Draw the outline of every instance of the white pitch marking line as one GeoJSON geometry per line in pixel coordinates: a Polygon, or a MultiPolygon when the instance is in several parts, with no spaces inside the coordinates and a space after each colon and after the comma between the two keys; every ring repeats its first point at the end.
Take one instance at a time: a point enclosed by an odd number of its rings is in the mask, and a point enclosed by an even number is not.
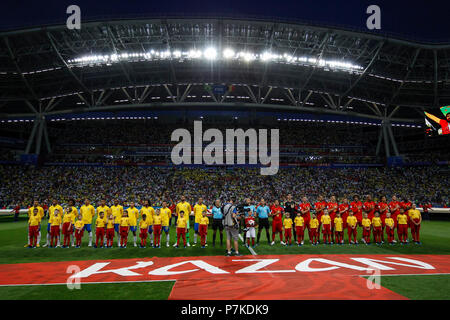
{"type": "MultiPolygon", "coordinates": [[[[169,279],[167,279],[162,280],[153,280],[133,281],[119,281],[99,282],[80,282],[80,285],[91,284],[110,284],[131,283],[145,283],[158,282],[177,281],[176,279],[171,280],[169,279]]],[[[42,286],[63,285],[67,285],[66,281],[65,283],[54,283],[34,284],[12,284],[0,285],[0,287],[21,286],[42,286]]]]}
{"type": "MultiPolygon", "coordinates": [[[[249,246],[247,247],[253,256],[257,256],[257,255],[256,251],[251,247],[249,246]]],[[[239,234],[239,236],[240,240],[244,243],[245,246],[245,244],[244,240],[241,234],[239,234]]]]}
{"type": "MultiPolygon", "coordinates": [[[[423,276],[440,275],[450,275],[450,273],[432,273],[426,274],[428,273],[425,273],[421,274],[388,274],[376,275],[372,275],[373,277],[377,277],[394,276],[423,276]]],[[[367,275],[360,275],[360,277],[370,277],[367,275]]]]}

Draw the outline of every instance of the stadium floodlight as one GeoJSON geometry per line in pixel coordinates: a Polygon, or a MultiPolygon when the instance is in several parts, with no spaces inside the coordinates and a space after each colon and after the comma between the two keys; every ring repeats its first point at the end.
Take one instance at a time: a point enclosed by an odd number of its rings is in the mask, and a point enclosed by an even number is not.
{"type": "Polygon", "coordinates": [[[234,57],[235,55],[235,54],[234,50],[230,49],[231,48],[227,48],[223,51],[223,55],[225,59],[230,59],[234,57]]]}
{"type": "Polygon", "coordinates": [[[203,56],[208,60],[215,60],[217,56],[217,52],[215,48],[211,47],[208,48],[204,50],[203,56]]]}

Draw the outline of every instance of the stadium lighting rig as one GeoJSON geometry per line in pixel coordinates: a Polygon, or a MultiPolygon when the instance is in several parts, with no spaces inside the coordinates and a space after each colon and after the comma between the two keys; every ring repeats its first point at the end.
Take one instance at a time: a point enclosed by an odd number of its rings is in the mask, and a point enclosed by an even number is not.
{"type": "Polygon", "coordinates": [[[68,60],[68,64],[72,67],[81,67],[101,65],[110,65],[120,62],[141,62],[148,61],[175,60],[183,61],[188,60],[198,60],[213,61],[217,60],[234,61],[239,61],[249,63],[253,62],[270,63],[277,63],[301,66],[313,66],[328,69],[350,72],[362,72],[363,67],[348,61],[321,59],[305,56],[296,56],[286,53],[280,54],[269,51],[258,53],[247,51],[236,51],[231,48],[225,48],[222,52],[218,52],[216,48],[212,47],[208,47],[203,50],[193,49],[187,51],[177,50],[152,50],[145,52],[134,53],[108,54],[99,55],[94,54],[86,55],[68,60]]]}

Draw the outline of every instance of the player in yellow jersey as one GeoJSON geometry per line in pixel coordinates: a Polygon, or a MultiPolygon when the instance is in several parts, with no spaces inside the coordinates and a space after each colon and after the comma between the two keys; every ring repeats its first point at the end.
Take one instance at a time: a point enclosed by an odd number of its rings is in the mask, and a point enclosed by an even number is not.
{"type": "Polygon", "coordinates": [[[298,210],[297,215],[294,220],[294,223],[296,231],[296,238],[297,236],[296,242],[298,246],[302,246],[304,243],[304,237],[305,223],[304,219],[301,215],[301,212],[299,211],[298,210]]]}
{"type": "MultiPolygon", "coordinates": [[[[57,209],[61,218],[63,217],[63,209],[61,205],[59,205],[57,200],[55,199],[52,200],[52,205],[50,206],[48,210],[49,214],[49,218],[54,215],[55,210],[57,209]]],[[[49,245],[50,241],[50,219],[48,220],[47,229],[46,242],[43,246],[43,247],[47,247],[49,245]]],[[[59,247],[60,245],[60,235],[58,235],[57,244],[56,246],[59,247]]]]}
{"type": "Polygon", "coordinates": [[[353,211],[349,211],[349,215],[346,220],[347,224],[348,234],[348,240],[350,245],[354,244],[358,245],[357,236],[357,230],[358,220],[356,216],[354,216],[354,212],[353,211]]]}
{"type": "Polygon", "coordinates": [[[324,244],[332,244],[331,224],[331,217],[329,216],[328,209],[324,207],[323,212],[324,213],[323,216],[321,218],[322,229],[324,244]]]}
{"type": "Polygon", "coordinates": [[[362,237],[363,242],[367,245],[370,245],[370,241],[371,225],[371,221],[368,217],[368,213],[363,213],[362,225],[363,229],[363,235],[362,233],[363,239],[362,237]]]}
{"type": "Polygon", "coordinates": [[[29,217],[28,224],[28,228],[29,238],[30,238],[28,247],[31,248],[35,248],[36,246],[38,234],[38,230],[41,220],[40,216],[39,215],[39,211],[36,207],[32,213],[29,217]]]}
{"type": "Polygon", "coordinates": [[[290,217],[290,213],[286,211],[285,218],[283,221],[283,225],[285,233],[286,246],[291,246],[292,244],[292,228],[293,222],[291,218],[290,217]]]}
{"type": "Polygon", "coordinates": [[[313,213],[311,214],[310,225],[310,241],[312,245],[316,245],[318,244],[319,236],[318,230],[319,224],[319,222],[315,213],[313,213]]]}
{"type": "Polygon", "coordinates": [[[336,244],[342,245],[344,244],[343,235],[343,228],[344,222],[339,211],[338,213],[337,211],[336,216],[334,219],[334,224],[335,238],[336,244]]]}
{"type": "Polygon", "coordinates": [[[135,207],[135,203],[134,202],[130,202],[130,205],[127,211],[129,223],[129,228],[130,230],[133,234],[134,246],[137,247],[137,242],[136,244],[137,238],[137,221],[139,214],[139,210],[135,207]]]}
{"type": "MultiPolygon", "coordinates": [[[[33,213],[35,208],[38,209],[38,216],[40,220],[40,222],[38,228],[38,233],[36,246],[39,247],[40,247],[41,232],[41,223],[42,219],[44,216],[44,209],[39,205],[39,201],[35,200],[33,203],[33,206],[28,209],[28,217],[30,217],[33,213]]],[[[23,246],[27,248],[30,242],[30,237],[28,233],[27,238],[27,244],[23,246]]]]}
{"type": "MultiPolygon", "coordinates": [[[[73,217],[73,224],[75,223],[77,218],[79,214],[78,210],[75,206],[75,200],[73,199],[69,199],[68,204],[68,205],[71,209],[71,213],[73,217]]],[[[74,225],[72,225],[71,244],[72,247],[75,247],[75,230],[74,225]]]]}
{"type": "Polygon", "coordinates": [[[120,238],[121,236],[120,248],[126,248],[128,238],[128,234],[130,226],[130,220],[128,216],[128,209],[125,209],[122,216],[120,220],[120,238]]]}
{"type": "Polygon", "coordinates": [[[188,248],[190,246],[189,239],[189,235],[190,223],[189,218],[192,211],[191,205],[186,201],[186,197],[183,195],[181,196],[181,200],[176,206],[176,213],[179,218],[179,214],[182,210],[184,212],[184,216],[186,220],[186,231],[185,235],[187,239],[187,244],[188,248]]]}
{"type": "Polygon", "coordinates": [[[373,233],[374,241],[377,245],[381,245],[382,243],[382,232],[383,232],[382,228],[383,226],[382,221],[380,217],[380,215],[378,211],[376,211],[374,217],[373,216],[372,221],[373,233]]]}
{"type": "Polygon", "coordinates": [[[93,234],[92,233],[92,222],[95,215],[95,210],[94,206],[91,205],[89,199],[85,198],[84,205],[81,206],[80,210],[81,216],[82,214],[82,219],[84,226],[84,230],[88,232],[89,239],[89,243],[88,246],[91,247],[92,245],[93,234]]]}
{"type": "Polygon", "coordinates": [[[200,197],[198,200],[197,204],[195,204],[193,208],[194,216],[194,247],[197,243],[197,238],[199,234],[199,223],[203,216],[203,211],[204,211],[208,210],[205,204],[203,204],[203,199],[200,197]]]}
{"type": "Polygon", "coordinates": [[[386,231],[388,242],[391,245],[395,244],[394,243],[394,233],[395,223],[393,219],[391,217],[391,213],[388,211],[387,210],[385,221],[386,231]]]}
{"type": "Polygon", "coordinates": [[[75,219],[72,212],[72,208],[70,207],[66,207],[66,208],[63,215],[62,222],[62,234],[64,237],[63,244],[62,248],[69,248],[70,246],[70,237],[73,231],[72,232],[73,226],[74,221],[75,223],[75,219]]]}
{"type": "Polygon", "coordinates": [[[104,245],[105,232],[106,224],[106,217],[104,211],[100,211],[98,216],[96,220],[96,242],[94,248],[98,248],[99,244],[99,240],[100,242],[100,246],[103,247],[104,245]]]}
{"type": "Polygon", "coordinates": [[[124,206],[120,205],[118,198],[114,200],[114,204],[115,205],[111,206],[111,211],[114,217],[114,229],[117,234],[118,238],[117,243],[118,248],[120,245],[120,233],[119,229],[120,219],[122,218],[123,212],[123,207],[124,206]]]}
{"type": "Polygon", "coordinates": [[[153,245],[153,219],[155,212],[154,208],[150,206],[150,201],[146,200],[145,199],[144,203],[139,212],[139,216],[142,217],[144,213],[146,216],[147,221],[148,225],[148,234],[150,237],[150,243],[152,247],[153,245]]]}
{"type": "Polygon", "coordinates": [[[419,210],[416,209],[416,204],[412,202],[412,206],[408,213],[410,224],[413,241],[417,244],[421,245],[420,240],[420,228],[422,220],[421,214],[419,210]]]}
{"type": "MultiPolygon", "coordinates": [[[[202,212],[202,216],[199,221],[199,232],[201,239],[201,244],[202,248],[205,248],[206,246],[207,232],[208,231],[209,219],[207,216],[207,211],[205,207],[205,210],[202,212]]],[[[194,211],[195,213],[195,208],[194,211]]]]}
{"type": "Polygon", "coordinates": [[[147,241],[149,224],[149,220],[146,214],[144,213],[143,213],[140,220],[139,224],[140,230],[140,237],[141,239],[140,248],[145,248],[146,246],[147,241]]]}
{"type": "Polygon", "coordinates": [[[162,218],[160,214],[160,211],[161,210],[157,209],[153,218],[154,236],[154,248],[160,248],[160,243],[162,227],[162,218]]]}
{"type": "Polygon", "coordinates": [[[161,207],[160,212],[162,219],[162,229],[166,235],[166,247],[169,247],[170,236],[169,232],[170,222],[172,214],[171,210],[167,207],[167,203],[168,202],[164,201],[162,203],[162,209],[161,207]]]}
{"type": "Polygon", "coordinates": [[[177,237],[176,248],[180,247],[179,246],[179,242],[181,236],[183,239],[184,246],[186,249],[186,235],[187,219],[184,214],[184,211],[180,210],[182,211],[179,211],[177,221],[177,237]]]}
{"type": "Polygon", "coordinates": [[[62,220],[58,209],[55,209],[53,215],[50,216],[49,219],[51,225],[50,229],[51,239],[50,244],[50,248],[55,248],[57,244],[57,239],[60,233],[60,227],[62,220]]]}
{"type": "Polygon", "coordinates": [[[112,212],[107,216],[106,225],[106,242],[107,240],[106,247],[108,248],[112,248],[115,231],[114,226],[115,228],[115,218],[112,212]]]}
{"type": "Polygon", "coordinates": [[[407,244],[408,234],[408,217],[405,213],[405,212],[404,208],[400,208],[400,212],[397,216],[397,228],[398,236],[399,240],[402,245],[407,244]]]}

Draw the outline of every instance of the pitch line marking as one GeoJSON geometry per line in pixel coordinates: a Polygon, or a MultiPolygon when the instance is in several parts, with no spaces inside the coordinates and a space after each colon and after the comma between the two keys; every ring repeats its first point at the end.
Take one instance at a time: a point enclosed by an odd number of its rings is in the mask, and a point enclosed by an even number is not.
{"type": "MultiPolygon", "coordinates": [[[[85,284],[112,284],[131,283],[141,283],[162,282],[169,282],[173,281],[175,282],[178,280],[174,279],[173,280],[169,279],[165,279],[163,280],[152,280],[132,281],[118,281],[98,282],[81,282],[80,285],[85,284]]],[[[12,284],[0,285],[0,287],[31,286],[44,286],[63,285],[67,285],[66,281],[65,283],[50,283],[44,284],[46,283],[40,284],[12,284]]]]}
{"type": "MultiPolygon", "coordinates": [[[[376,277],[395,276],[423,276],[440,275],[450,275],[450,273],[432,273],[426,274],[428,273],[424,273],[422,274],[392,274],[372,275],[372,277],[376,277]]],[[[360,275],[360,277],[370,277],[367,275],[360,275]]]]}
{"type": "MultiPolygon", "coordinates": [[[[247,247],[253,256],[257,256],[257,254],[255,250],[250,246],[247,247]]],[[[245,247],[245,243],[243,238],[241,234],[239,234],[240,241],[241,240],[244,244],[245,247]]]]}

